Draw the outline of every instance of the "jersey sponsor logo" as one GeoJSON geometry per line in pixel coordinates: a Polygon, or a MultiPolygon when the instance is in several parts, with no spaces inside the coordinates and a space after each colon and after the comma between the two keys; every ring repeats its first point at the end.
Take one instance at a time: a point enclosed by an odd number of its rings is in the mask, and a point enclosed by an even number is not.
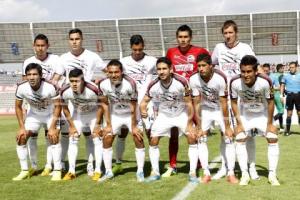
{"type": "Polygon", "coordinates": [[[175,71],[193,71],[193,64],[176,64],[175,66],[174,64],[175,71]]]}

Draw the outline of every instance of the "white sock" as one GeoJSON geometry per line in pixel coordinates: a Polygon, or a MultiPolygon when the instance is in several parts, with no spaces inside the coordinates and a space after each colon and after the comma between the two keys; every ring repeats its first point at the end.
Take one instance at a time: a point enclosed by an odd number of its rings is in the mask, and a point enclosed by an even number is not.
{"type": "Polygon", "coordinates": [[[92,165],[93,167],[94,153],[94,145],[92,136],[91,135],[89,136],[85,136],[86,142],[86,155],[88,163],[88,165],[92,165]]]}
{"type": "Polygon", "coordinates": [[[106,171],[106,173],[111,172],[112,172],[112,159],[113,151],[112,147],[108,148],[103,148],[103,159],[106,171]]]}
{"type": "Polygon", "coordinates": [[[33,136],[35,137],[30,137],[27,144],[28,148],[28,153],[31,165],[31,166],[33,169],[37,169],[37,136],[33,136]]]}
{"type": "Polygon", "coordinates": [[[25,145],[17,145],[16,150],[17,150],[17,154],[20,162],[21,170],[26,171],[28,170],[28,164],[27,159],[28,153],[27,146],[25,145]]]}
{"type": "Polygon", "coordinates": [[[256,148],[255,137],[249,137],[246,142],[246,146],[248,154],[248,158],[249,168],[251,169],[255,169],[256,155],[256,148]]]}
{"type": "Polygon", "coordinates": [[[246,144],[243,142],[237,142],[236,147],[236,151],[237,157],[241,171],[243,172],[241,173],[248,173],[248,164],[247,166],[248,157],[247,153],[246,144]]]}
{"type": "MultiPolygon", "coordinates": [[[[197,164],[198,158],[198,151],[197,144],[191,144],[189,145],[188,154],[190,165],[190,173],[189,171],[190,175],[192,173],[196,173],[197,164]]],[[[202,152],[201,153],[202,155],[202,152]]],[[[208,166],[207,167],[208,169],[208,166]]]]}
{"type": "Polygon", "coordinates": [[[235,159],[235,145],[232,141],[232,143],[226,144],[225,153],[226,153],[227,167],[228,170],[227,175],[234,175],[235,159]]]}
{"type": "Polygon", "coordinates": [[[205,172],[205,175],[210,175],[208,164],[208,152],[207,143],[203,142],[199,143],[198,144],[198,154],[201,164],[202,167],[205,172]]]}
{"type": "Polygon", "coordinates": [[[120,163],[122,162],[123,154],[125,150],[125,139],[127,138],[123,138],[117,137],[116,146],[116,163],[120,163]]]}
{"type": "Polygon", "coordinates": [[[61,155],[62,162],[65,161],[66,156],[68,151],[69,141],[69,136],[67,135],[63,135],[62,133],[60,141],[62,150],[62,157],[61,155]]]}
{"type": "Polygon", "coordinates": [[[137,165],[137,172],[140,173],[138,172],[143,172],[145,160],[145,148],[135,148],[135,153],[137,165]]]}
{"type": "Polygon", "coordinates": [[[45,141],[46,139],[46,163],[45,168],[52,169],[52,148],[49,142],[49,140],[46,136],[45,141]]]}
{"type": "Polygon", "coordinates": [[[94,147],[95,163],[95,172],[96,172],[100,173],[101,171],[101,167],[103,155],[103,144],[102,140],[98,137],[94,138],[93,139],[94,147]]]}
{"type": "Polygon", "coordinates": [[[68,154],[69,166],[69,172],[75,174],[76,160],[78,152],[78,144],[79,138],[76,138],[70,137],[69,142],[68,154]]]}
{"type": "Polygon", "coordinates": [[[60,143],[57,144],[49,146],[51,147],[51,149],[53,160],[54,166],[54,170],[61,170],[62,166],[61,165],[61,154],[62,150],[61,145],[60,143]]]}
{"type": "Polygon", "coordinates": [[[220,147],[221,161],[221,168],[218,170],[226,171],[227,167],[226,166],[226,161],[227,163],[226,158],[226,153],[224,152],[226,152],[225,148],[226,150],[226,145],[223,139],[221,139],[220,147]]]}
{"type": "Polygon", "coordinates": [[[279,158],[279,144],[277,143],[269,143],[268,146],[268,153],[269,169],[269,173],[274,173],[276,175],[277,166],[279,158]]]}
{"type": "Polygon", "coordinates": [[[157,146],[149,146],[149,155],[151,163],[152,169],[155,174],[160,175],[159,166],[159,162],[160,154],[159,147],[157,146]]]}

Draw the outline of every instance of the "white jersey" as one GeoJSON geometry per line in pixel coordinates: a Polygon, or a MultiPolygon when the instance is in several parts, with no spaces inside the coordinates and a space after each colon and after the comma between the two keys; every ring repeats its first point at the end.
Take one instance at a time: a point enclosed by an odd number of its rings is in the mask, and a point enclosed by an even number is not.
{"type": "Polygon", "coordinates": [[[47,80],[51,80],[53,77],[55,73],[59,75],[63,75],[64,71],[61,60],[60,60],[59,56],[49,53],[48,52],[46,59],[42,60],[37,59],[36,56],[33,56],[25,60],[23,64],[23,75],[26,75],[25,72],[27,66],[31,63],[35,63],[41,65],[41,66],[43,70],[43,78],[45,78],[47,80]]]}
{"type": "Polygon", "coordinates": [[[72,89],[69,84],[64,87],[61,92],[61,96],[62,100],[66,103],[70,101],[71,103],[74,108],[73,114],[85,115],[93,113],[96,113],[98,106],[98,97],[99,91],[96,85],[92,83],[85,82],[83,93],[79,94],[74,93],[72,89]]]}
{"type": "Polygon", "coordinates": [[[158,105],[158,113],[163,113],[171,117],[175,117],[186,111],[184,97],[189,96],[190,94],[188,82],[185,78],[179,75],[174,74],[172,75],[171,84],[167,87],[165,87],[161,82],[159,78],[158,78],[150,83],[146,94],[148,96],[151,98],[154,104],[158,105]]]}
{"type": "Polygon", "coordinates": [[[28,81],[24,81],[24,82],[18,85],[16,92],[16,99],[21,100],[25,100],[29,103],[30,107],[29,112],[33,112],[34,114],[46,116],[47,115],[51,115],[53,112],[54,105],[53,104],[53,100],[59,98],[59,93],[57,88],[52,84],[42,79],[40,88],[36,91],[32,89],[28,81]]]}
{"type": "Polygon", "coordinates": [[[69,72],[73,69],[77,68],[82,70],[84,75],[85,80],[89,82],[93,80],[94,73],[97,69],[97,67],[99,71],[103,70],[105,67],[104,61],[101,59],[99,55],[93,52],[86,49],[84,49],[84,50],[80,55],[76,56],[69,52],[62,55],[61,54],[61,59],[63,63],[64,70],[67,82],[69,82],[69,77],[68,79],[69,72]]]}
{"type": "Polygon", "coordinates": [[[153,76],[156,72],[156,63],[157,59],[156,58],[151,56],[145,55],[141,60],[137,61],[132,58],[132,56],[129,56],[125,57],[120,60],[123,66],[124,74],[128,75],[130,77],[134,80],[135,80],[139,97],[139,103],[143,96],[144,96],[147,89],[147,87],[152,80],[153,80],[153,76]]]}
{"type": "Polygon", "coordinates": [[[239,42],[233,48],[229,48],[224,42],[222,43],[218,43],[214,49],[213,53],[212,54],[212,64],[217,65],[218,65],[218,69],[224,73],[228,79],[229,80],[234,76],[238,74],[240,74],[240,63],[242,58],[246,55],[255,55],[252,49],[249,45],[245,43],[239,42]]]}
{"type": "Polygon", "coordinates": [[[220,102],[219,97],[227,97],[228,93],[227,88],[227,80],[225,74],[224,74],[220,71],[216,69],[215,68],[213,75],[210,80],[206,82],[201,78],[199,73],[195,73],[190,77],[190,81],[189,81],[193,96],[201,96],[201,109],[209,109],[220,110],[220,102]]]}
{"type": "Polygon", "coordinates": [[[265,76],[258,74],[255,82],[253,86],[249,87],[243,83],[242,79],[241,79],[240,75],[233,78],[230,83],[230,93],[231,99],[237,99],[238,97],[239,103],[239,107],[240,115],[243,116],[249,116],[253,115],[258,116],[258,115],[263,116],[267,116],[268,105],[267,104],[267,100],[273,98],[272,85],[272,83],[270,79],[269,79],[265,76]]]}
{"type": "Polygon", "coordinates": [[[131,113],[131,101],[137,101],[137,93],[135,81],[126,75],[124,75],[121,83],[115,86],[116,85],[111,84],[111,80],[107,78],[102,80],[99,84],[99,95],[102,96],[106,96],[108,97],[110,106],[111,114],[116,115],[123,114],[121,115],[125,114],[127,115],[131,113]]]}

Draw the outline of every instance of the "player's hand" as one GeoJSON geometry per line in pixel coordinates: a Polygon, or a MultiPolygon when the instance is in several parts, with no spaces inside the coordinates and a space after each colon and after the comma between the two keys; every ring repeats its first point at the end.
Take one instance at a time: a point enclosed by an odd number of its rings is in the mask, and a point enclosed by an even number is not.
{"type": "Polygon", "coordinates": [[[47,136],[51,144],[57,144],[59,141],[59,129],[54,128],[50,128],[48,131],[47,136]]]}
{"type": "Polygon", "coordinates": [[[132,134],[134,138],[135,136],[138,140],[138,141],[142,142],[143,140],[143,133],[137,126],[133,126],[135,127],[132,127],[132,134]]]}
{"type": "Polygon", "coordinates": [[[234,133],[232,129],[229,127],[225,129],[225,134],[228,138],[232,139],[234,137],[234,133]]]}
{"type": "Polygon", "coordinates": [[[29,136],[28,132],[24,129],[19,129],[18,133],[16,137],[16,141],[18,145],[26,144],[26,142],[29,137],[29,136]]]}
{"type": "Polygon", "coordinates": [[[74,138],[75,137],[79,137],[79,134],[76,128],[77,127],[71,127],[70,125],[69,130],[69,136],[74,138]]]}
{"type": "Polygon", "coordinates": [[[277,128],[272,124],[268,124],[267,126],[266,133],[270,132],[273,133],[277,133],[277,128]]]}
{"type": "Polygon", "coordinates": [[[236,124],[238,125],[234,128],[235,135],[239,134],[240,132],[244,132],[245,131],[244,127],[240,124],[236,124]]]}
{"type": "Polygon", "coordinates": [[[109,125],[105,127],[102,129],[102,136],[104,139],[106,135],[112,134],[112,127],[109,125]]]}
{"type": "Polygon", "coordinates": [[[103,132],[101,127],[99,126],[101,125],[96,125],[93,130],[92,133],[93,138],[100,137],[104,136],[103,135],[103,132]]]}
{"type": "Polygon", "coordinates": [[[201,138],[204,134],[204,131],[201,129],[196,129],[196,135],[197,133],[196,138],[197,139],[201,138]]]}

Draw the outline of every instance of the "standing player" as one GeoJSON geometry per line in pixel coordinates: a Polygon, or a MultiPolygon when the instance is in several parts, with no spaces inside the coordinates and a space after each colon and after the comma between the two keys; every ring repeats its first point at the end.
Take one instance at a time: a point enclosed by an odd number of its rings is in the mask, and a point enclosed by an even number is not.
{"type": "MultiPolygon", "coordinates": [[[[77,68],[83,71],[85,81],[93,81],[94,73],[98,67],[99,70],[104,70],[105,66],[103,60],[95,53],[86,49],[82,47],[83,39],[83,35],[81,30],[77,28],[69,30],[69,41],[70,51],[62,55],[61,58],[64,66],[64,70],[67,77],[71,69],[77,68]]],[[[94,153],[93,141],[91,133],[91,130],[87,130],[85,136],[86,140],[87,158],[88,159],[87,170],[89,176],[93,176],[93,151],[94,153]]],[[[66,124],[62,128],[62,133],[66,134],[68,135],[67,131],[66,122],[64,121],[62,122],[66,124]]],[[[67,79],[68,82],[68,76],[67,79]]]]}
{"type": "Polygon", "coordinates": [[[133,79],[123,74],[123,70],[122,63],[117,60],[111,60],[107,66],[107,74],[108,78],[102,80],[99,84],[100,95],[103,100],[104,98],[106,103],[110,108],[108,113],[108,109],[105,109],[105,114],[110,116],[111,123],[107,123],[106,131],[104,131],[103,140],[103,158],[106,171],[104,176],[98,182],[103,182],[109,179],[113,178],[114,174],[112,172],[112,153],[113,155],[112,144],[114,139],[116,135],[119,135],[123,126],[126,126],[132,134],[135,145],[136,146],[135,151],[137,166],[137,174],[136,172],[137,181],[140,182],[144,181],[144,172],[143,172],[145,157],[145,149],[143,139],[142,131],[138,129],[137,124],[137,116],[136,112],[137,106],[137,96],[136,85],[133,79]]]}
{"type": "MultiPolygon", "coordinates": [[[[191,43],[192,37],[192,29],[186,25],[182,25],[177,29],[176,33],[176,37],[178,45],[177,47],[170,48],[167,52],[166,57],[171,60],[173,72],[180,75],[185,77],[188,80],[193,73],[198,71],[197,70],[196,57],[201,53],[209,53],[206,49],[192,45],[191,43]]],[[[170,166],[166,172],[161,177],[168,177],[177,173],[176,165],[177,161],[178,145],[178,130],[175,128],[171,128],[171,136],[169,142],[169,152],[170,166]]]]}
{"type": "Polygon", "coordinates": [[[248,185],[250,178],[248,173],[247,158],[247,151],[245,143],[251,133],[251,129],[256,128],[266,137],[268,144],[268,150],[269,172],[268,178],[271,185],[281,185],[277,179],[276,172],[279,155],[279,149],[277,131],[276,127],[272,124],[274,108],[273,93],[271,80],[265,76],[257,75],[257,65],[258,67],[257,59],[251,55],[247,55],[242,58],[240,65],[241,74],[232,79],[230,83],[230,91],[232,108],[237,124],[235,129],[236,135],[236,143],[237,141],[236,149],[238,161],[242,172],[242,176],[240,181],[240,185],[248,185]]]}
{"type": "Polygon", "coordinates": [[[25,69],[26,81],[18,85],[16,92],[16,114],[19,125],[19,131],[17,137],[17,152],[21,167],[21,171],[19,175],[12,180],[17,181],[22,180],[30,177],[31,175],[28,170],[28,165],[27,161],[28,151],[26,146],[28,138],[32,135],[37,135],[40,128],[42,125],[47,131],[47,136],[51,145],[51,149],[54,165],[54,171],[51,180],[56,181],[61,180],[61,146],[59,142],[59,131],[56,127],[60,115],[61,109],[59,95],[58,91],[54,85],[42,79],[42,68],[39,64],[31,63],[25,69]],[[23,110],[22,106],[23,100],[26,100],[30,106],[24,122],[23,110]]]}
{"type": "MultiPolygon", "coordinates": [[[[25,60],[23,64],[23,79],[26,80],[26,76],[25,71],[27,66],[31,63],[35,63],[39,64],[42,68],[43,78],[56,84],[56,83],[59,78],[63,73],[63,70],[59,56],[53,54],[48,52],[49,45],[49,41],[46,35],[42,34],[39,34],[34,38],[33,47],[35,55],[25,60]]],[[[32,170],[35,171],[37,170],[37,135],[33,135],[28,139],[29,154],[32,170]]],[[[47,151],[47,161],[44,170],[40,175],[45,176],[49,175],[52,169],[52,157],[51,146],[46,135],[47,151]]]]}
{"type": "MultiPolygon", "coordinates": [[[[102,118],[102,108],[97,105],[101,102],[98,99],[99,91],[96,85],[92,83],[85,81],[82,70],[77,68],[74,69],[69,72],[69,80],[70,84],[67,85],[62,89],[61,96],[63,104],[63,109],[64,113],[69,125],[69,144],[68,153],[69,165],[69,169],[68,173],[64,176],[63,180],[71,180],[76,177],[75,172],[76,160],[78,152],[78,144],[81,133],[86,134],[85,129],[94,130],[95,125],[96,121],[96,113],[100,108],[100,114],[99,118],[102,118]],[[69,101],[74,109],[71,115],[68,105],[69,101]]],[[[102,149],[102,141],[98,135],[92,135],[95,149],[95,162],[96,164],[93,179],[97,181],[101,175],[102,149]]]]}
{"type": "Polygon", "coordinates": [[[281,81],[281,86],[280,90],[281,94],[281,98],[283,98],[285,93],[286,95],[286,106],[287,112],[286,125],[286,129],[284,134],[285,136],[289,136],[290,135],[291,119],[293,111],[295,105],[297,111],[298,117],[298,123],[300,126],[300,73],[297,73],[297,62],[291,62],[289,65],[289,73],[285,74],[284,75],[281,81]]]}
{"type": "MultiPolygon", "coordinates": [[[[138,95],[138,103],[139,105],[146,91],[148,85],[153,78],[153,76],[156,72],[155,71],[156,58],[145,54],[144,49],[144,38],[140,35],[133,35],[130,39],[130,46],[133,53],[129,56],[125,57],[120,60],[123,66],[124,73],[130,77],[135,81],[137,87],[138,95]]],[[[121,134],[117,136],[116,151],[116,164],[113,168],[113,173],[116,174],[122,172],[122,159],[123,153],[125,149],[125,139],[128,133],[128,129],[122,127],[121,134]]],[[[145,127],[148,138],[150,133],[149,128],[150,130],[150,124],[149,119],[145,119],[145,127]]],[[[142,121],[140,117],[139,110],[137,110],[138,127],[142,127],[142,121]]],[[[148,108],[150,113],[152,108],[148,108]]]]}
{"type": "Polygon", "coordinates": [[[155,181],[160,179],[159,160],[159,156],[160,156],[158,144],[161,137],[166,136],[170,137],[170,129],[176,126],[179,130],[179,135],[186,134],[189,146],[188,154],[190,162],[189,182],[199,183],[199,181],[196,175],[196,169],[198,157],[196,134],[193,128],[193,109],[192,100],[190,94],[190,89],[188,85],[188,81],[184,78],[178,75],[172,73],[171,61],[167,57],[162,57],[157,60],[156,68],[158,76],[157,79],[150,83],[147,92],[142,101],[140,107],[141,116],[144,118],[148,117],[147,106],[151,99],[159,105],[158,114],[153,124],[151,131],[151,138],[149,152],[152,169],[151,175],[147,178],[147,182],[155,181]]]}
{"type": "MultiPolygon", "coordinates": [[[[231,79],[235,75],[240,74],[240,67],[239,65],[241,60],[244,55],[254,55],[252,48],[247,44],[243,43],[238,40],[238,28],[236,23],[232,20],[228,20],[224,22],[221,30],[224,38],[224,42],[217,44],[213,51],[212,56],[212,61],[213,65],[217,65],[216,67],[226,75],[228,83],[231,79]]],[[[249,155],[250,171],[250,175],[252,179],[260,179],[256,171],[255,164],[255,137],[250,137],[247,142],[247,150],[249,155]]],[[[221,153],[222,161],[222,165],[218,172],[213,176],[213,179],[219,179],[227,175],[226,165],[225,146],[224,140],[221,139],[220,149],[221,153]]],[[[233,117],[230,111],[230,117],[233,117]]],[[[232,126],[235,123],[232,121],[232,126]]]]}
{"type": "Polygon", "coordinates": [[[192,91],[196,126],[199,133],[198,146],[199,156],[204,172],[204,176],[202,179],[202,183],[208,183],[211,179],[208,163],[207,135],[212,124],[215,120],[220,125],[222,133],[222,137],[226,143],[225,154],[227,159],[228,181],[235,184],[235,183],[239,183],[234,174],[235,156],[235,147],[233,141],[233,130],[230,128],[227,99],[227,89],[228,89],[226,76],[217,69],[213,69],[211,57],[209,54],[201,54],[197,56],[198,73],[194,73],[190,78],[190,84],[192,91]]]}

